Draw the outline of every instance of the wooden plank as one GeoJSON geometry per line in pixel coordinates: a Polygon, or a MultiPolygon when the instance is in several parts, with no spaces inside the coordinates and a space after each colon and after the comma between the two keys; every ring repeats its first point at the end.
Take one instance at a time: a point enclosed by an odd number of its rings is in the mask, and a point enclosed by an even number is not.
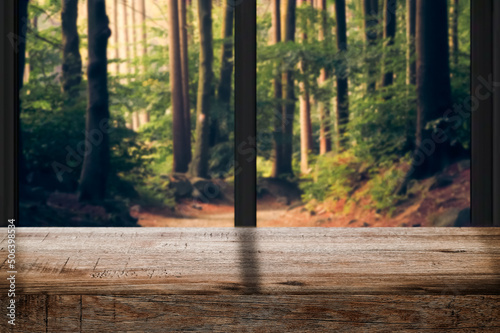
{"type": "MultiPolygon", "coordinates": [[[[277,295],[413,295],[447,294],[458,295],[500,295],[500,228],[377,228],[373,229],[311,228],[212,229],[196,228],[17,228],[17,249],[18,291],[23,294],[74,295],[226,295],[256,294],[277,295]]],[[[0,293],[7,289],[6,279],[0,279],[0,293]]],[[[0,244],[0,251],[6,251],[6,238],[0,244]]],[[[6,262],[2,262],[0,272],[7,272],[6,262]]]]}
{"type": "Polygon", "coordinates": [[[381,296],[357,295],[305,296],[287,295],[283,296],[269,295],[219,295],[215,296],[195,295],[191,296],[173,295],[140,295],[96,296],[92,295],[70,296],[22,295],[17,312],[24,315],[17,319],[15,329],[9,328],[4,320],[0,321],[0,331],[6,332],[161,332],[177,330],[219,332],[233,331],[244,332],[287,332],[291,331],[306,332],[382,332],[411,331],[500,332],[500,311],[498,305],[500,296],[479,296],[423,295],[401,296],[397,295],[381,296]],[[60,317],[55,320],[54,315],[60,317]]]}
{"type": "MultiPolygon", "coordinates": [[[[12,327],[4,320],[0,321],[0,332],[160,332],[178,330],[258,332],[308,331],[363,332],[421,331],[500,332],[500,228],[375,228],[371,229],[313,228],[210,229],[200,228],[18,228],[16,235],[17,254],[16,326],[12,327]]],[[[7,241],[5,237],[0,243],[0,252],[5,258],[7,241]]],[[[7,285],[2,275],[0,293],[6,293],[7,285]]],[[[6,309],[8,297],[0,297],[0,307],[6,309]]],[[[8,270],[2,259],[1,275],[8,270]]]]}

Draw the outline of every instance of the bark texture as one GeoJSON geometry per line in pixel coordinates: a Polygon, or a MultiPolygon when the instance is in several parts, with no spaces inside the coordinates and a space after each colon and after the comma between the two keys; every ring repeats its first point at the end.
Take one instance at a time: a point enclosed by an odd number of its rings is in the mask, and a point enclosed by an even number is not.
{"type": "MultiPolygon", "coordinates": [[[[284,88],[284,97],[285,102],[283,110],[283,164],[279,173],[280,175],[285,174],[293,175],[292,163],[293,147],[292,143],[293,139],[293,127],[295,108],[295,100],[294,85],[293,70],[286,70],[283,76],[284,88]]],[[[296,0],[285,0],[284,31],[284,42],[295,42],[296,6],[296,0]]]]}
{"type": "Polygon", "coordinates": [[[346,127],[348,123],[349,113],[348,86],[348,78],[347,76],[348,72],[346,60],[344,55],[347,50],[346,19],[346,7],[345,0],[337,0],[335,3],[335,10],[337,22],[336,28],[337,40],[337,46],[340,56],[339,66],[336,71],[337,83],[337,91],[336,116],[338,135],[336,142],[337,144],[337,151],[343,151],[347,146],[346,127]]]}
{"type": "Polygon", "coordinates": [[[442,121],[435,126],[427,128],[429,122],[444,117],[447,111],[452,109],[451,89],[450,83],[447,11],[447,4],[445,0],[438,1],[428,0],[417,0],[416,28],[417,74],[417,110],[416,147],[413,157],[412,167],[407,176],[399,192],[406,190],[406,186],[409,179],[421,179],[432,175],[441,170],[447,165],[464,154],[464,150],[459,144],[451,145],[449,137],[453,134],[448,122],[442,121]]]}
{"type": "MultiPolygon", "coordinates": [[[[273,119],[274,123],[273,150],[274,157],[271,174],[271,177],[278,177],[282,169],[283,161],[283,105],[281,101],[283,96],[281,75],[279,72],[274,79],[273,82],[274,97],[276,102],[273,119]]],[[[272,18],[271,41],[272,44],[277,44],[281,42],[281,13],[280,8],[281,0],[272,0],[272,18]]],[[[280,65],[278,62],[276,70],[279,70],[280,65]]]]}
{"type": "Polygon", "coordinates": [[[190,159],[189,145],[186,139],[186,133],[183,101],[182,86],[182,70],[180,44],[179,24],[178,13],[178,0],[169,0],[169,41],[170,77],[171,101],[173,120],[173,172],[187,172],[190,159]]]}
{"type": "Polygon", "coordinates": [[[182,95],[183,99],[184,115],[186,142],[188,152],[189,156],[188,158],[190,163],[192,157],[191,154],[191,117],[190,112],[189,89],[188,53],[187,23],[186,16],[186,1],[180,0],[179,3],[179,22],[180,42],[182,81],[182,95]]]}
{"type": "Polygon", "coordinates": [[[77,28],[78,6],[78,0],[63,0],[62,3],[61,17],[62,31],[62,45],[63,49],[62,66],[62,91],[69,97],[76,97],[79,93],[78,87],[81,81],[82,73],[82,62],[79,49],[79,37],[77,28]]]}
{"type": "Polygon", "coordinates": [[[212,0],[198,0],[198,12],[200,40],[200,52],[199,81],[197,103],[197,113],[196,132],[195,151],[191,166],[191,174],[197,177],[205,178],[209,177],[208,170],[209,145],[210,115],[210,106],[212,78],[213,77],[212,68],[213,57],[212,38],[212,21],[211,14],[212,0]]]}
{"type": "Polygon", "coordinates": [[[88,65],[87,69],[88,85],[88,103],[86,119],[86,153],[84,159],[80,181],[79,201],[99,201],[104,199],[109,166],[109,104],[107,81],[107,45],[111,32],[108,26],[109,22],[106,13],[104,0],[88,0],[87,4],[88,12],[88,65]]]}
{"type": "MultiPolygon", "coordinates": [[[[300,165],[302,174],[306,174],[309,172],[308,159],[309,152],[312,148],[312,128],[310,115],[311,111],[310,86],[307,78],[308,66],[304,59],[299,63],[299,68],[304,78],[306,78],[299,83],[300,92],[301,92],[299,99],[300,113],[300,146],[301,158],[300,165]]],[[[302,22],[303,31],[301,32],[302,43],[307,45],[307,27],[308,25],[307,18],[304,18],[304,22],[302,22]]],[[[297,0],[297,6],[309,5],[309,0],[297,0]]]]}
{"type": "MultiPolygon", "coordinates": [[[[320,156],[332,150],[331,139],[331,135],[330,131],[331,127],[330,110],[330,103],[326,101],[321,101],[318,105],[320,121],[320,156]]],[[[329,45],[331,41],[331,30],[327,22],[328,16],[326,0],[318,0],[316,5],[320,13],[321,27],[319,31],[319,40],[322,41],[327,45],[329,45]]],[[[330,76],[332,72],[331,68],[323,68],[320,73],[319,82],[320,85],[324,85],[324,83],[330,76]]]]}

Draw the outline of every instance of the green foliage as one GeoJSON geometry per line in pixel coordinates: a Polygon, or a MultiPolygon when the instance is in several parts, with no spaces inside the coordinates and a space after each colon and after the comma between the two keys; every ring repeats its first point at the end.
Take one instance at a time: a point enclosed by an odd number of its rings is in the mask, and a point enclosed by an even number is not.
{"type": "Polygon", "coordinates": [[[303,193],[302,198],[306,202],[314,199],[320,201],[328,199],[336,200],[349,197],[353,189],[358,176],[359,161],[353,156],[347,153],[336,155],[324,155],[318,157],[315,164],[313,173],[304,181],[299,185],[303,193]]]}
{"type": "Polygon", "coordinates": [[[369,193],[373,200],[373,206],[380,211],[388,211],[388,214],[391,215],[396,203],[405,197],[395,194],[396,190],[405,174],[403,171],[393,166],[386,171],[378,174],[370,181],[370,188],[369,193]]]}

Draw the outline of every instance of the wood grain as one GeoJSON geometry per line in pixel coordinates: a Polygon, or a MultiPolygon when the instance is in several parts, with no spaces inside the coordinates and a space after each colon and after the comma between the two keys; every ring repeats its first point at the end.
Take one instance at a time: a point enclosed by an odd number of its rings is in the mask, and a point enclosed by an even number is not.
{"type": "MultiPolygon", "coordinates": [[[[500,325],[500,228],[380,228],[367,229],[279,228],[236,229],[191,228],[17,228],[17,265],[18,325],[15,331],[38,332],[167,331],[175,329],[217,331],[264,331],[368,331],[380,332],[453,329],[457,331],[499,332],[500,325]]],[[[6,257],[6,239],[3,235],[0,247],[2,258],[6,257]]],[[[2,296],[8,291],[6,280],[2,275],[0,289],[2,296]]],[[[6,263],[2,260],[1,275],[7,271],[6,263]]],[[[2,319],[0,330],[8,329],[2,319]]],[[[6,297],[2,297],[1,307],[5,308],[6,297]]]]}

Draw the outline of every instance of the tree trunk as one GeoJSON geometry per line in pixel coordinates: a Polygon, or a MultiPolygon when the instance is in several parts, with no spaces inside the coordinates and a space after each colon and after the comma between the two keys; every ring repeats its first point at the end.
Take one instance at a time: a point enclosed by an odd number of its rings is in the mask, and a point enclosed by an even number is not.
{"type": "Polygon", "coordinates": [[[142,57],[143,75],[146,75],[147,69],[146,63],[147,51],[147,39],[146,18],[146,8],[145,1],[147,0],[140,0],[141,25],[142,33],[142,57]]]}
{"type": "Polygon", "coordinates": [[[452,109],[451,89],[450,84],[447,11],[447,4],[445,0],[438,1],[432,0],[417,0],[416,32],[417,70],[417,109],[416,148],[413,157],[413,163],[400,191],[406,189],[406,185],[409,179],[421,179],[429,176],[441,170],[464,151],[459,144],[452,146],[449,139],[450,129],[444,121],[440,122],[435,129],[426,129],[428,122],[444,117],[446,111],[452,109]]]}
{"type": "MultiPolygon", "coordinates": [[[[145,78],[147,71],[146,61],[147,53],[147,41],[146,18],[146,9],[145,0],[139,0],[140,7],[139,10],[141,18],[141,22],[142,38],[141,42],[142,48],[142,57],[141,62],[143,70],[143,75],[145,78]]],[[[150,119],[149,111],[143,110],[142,109],[140,117],[140,123],[143,124],[149,123],[150,119]]]]}
{"type": "MultiPolygon", "coordinates": [[[[130,67],[129,62],[130,62],[129,45],[129,34],[128,29],[129,31],[128,22],[128,7],[127,0],[120,0],[123,1],[123,19],[124,25],[123,27],[125,43],[124,48],[125,46],[125,63],[124,63],[126,70],[126,75],[130,76],[130,67]]],[[[128,82],[130,81],[130,77],[129,77],[128,76],[127,81],[128,82]]]]}
{"type": "Polygon", "coordinates": [[[393,80],[394,74],[392,70],[393,69],[389,69],[391,60],[396,56],[391,49],[394,44],[394,40],[396,32],[396,9],[397,5],[396,0],[384,0],[384,29],[383,36],[385,41],[384,48],[384,59],[383,66],[384,66],[382,82],[382,86],[385,87],[389,86],[393,84],[393,80]]]}
{"type": "Polygon", "coordinates": [[[119,39],[118,26],[119,28],[118,17],[118,0],[114,0],[113,13],[113,22],[114,27],[113,36],[115,51],[115,61],[116,59],[115,68],[115,74],[117,77],[120,73],[120,66],[119,59],[120,61],[119,39]]]}
{"type": "Polygon", "coordinates": [[[459,7],[459,0],[452,0],[452,10],[453,8],[452,17],[451,27],[452,39],[451,38],[452,46],[452,54],[453,64],[456,65],[458,64],[459,45],[458,44],[458,29],[459,7]]]}
{"type": "Polygon", "coordinates": [[[220,107],[216,115],[211,114],[210,145],[212,146],[218,143],[223,142],[228,140],[228,134],[227,121],[230,110],[231,87],[233,66],[232,56],[233,44],[232,36],[233,28],[233,13],[232,0],[226,0],[224,3],[224,15],[222,25],[222,37],[224,41],[221,50],[221,57],[220,80],[217,88],[218,96],[218,100],[220,107]]]}
{"type": "Polygon", "coordinates": [[[179,19],[180,41],[181,62],[182,80],[182,90],[184,113],[185,131],[187,148],[189,156],[188,157],[189,163],[191,160],[191,117],[190,113],[189,92],[189,83],[188,60],[188,46],[187,31],[186,8],[186,2],[183,0],[179,0],[179,19]]]}
{"type": "Polygon", "coordinates": [[[79,50],[79,37],[77,28],[78,6],[78,0],[63,0],[61,13],[62,35],[63,58],[62,61],[62,90],[68,96],[66,97],[75,98],[79,93],[79,85],[81,81],[82,73],[82,62],[79,50]]]}
{"type": "MultiPolygon", "coordinates": [[[[282,98],[282,89],[281,74],[277,74],[273,81],[274,95],[276,106],[274,112],[275,113],[273,118],[274,122],[273,149],[274,157],[271,174],[271,177],[278,177],[282,168],[283,160],[283,106],[281,102],[282,98]]],[[[271,41],[272,44],[277,44],[281,42],[281,28],[280,5],[280,0],[273,0],[272,5],[272,18],[271,41]]],[[[277,65],[277,70],[279,69],[279,65],[277,65]]]]}
{"type": "Polygon", "coordinates": [[[130,0],[131,2],[131,9],[132,29],[132,49],[133,65],[134,79],[138,72],[136,61],[137,57],[137,46],[136,25],[136,9],[135,4],[136,0],[130,0]]]}
{"type": "Polygon", "coordinates": [[[378,58],[377,52],[375,48],[377,43],[378,27],[378,0],[363,0],[364,21],[364,25],[366,44],[367,62],[368,68],[367,91],[370,93],[375,91],[376,85],[376,78],[378,58]]]}
{"type": "MultiPolygon", "coordinates": [[[[298,66],[305,79],[298,84],[301,92],[299,99],[300,111],[300,138],[301,146],[300,144],[301,156],[301,173],[305,174],[309,173],[308,158],[309,152],[312,148],[312,130],[310,114],[311,112],[310,91],[309,83],[307,79],[307,65],[303,59],[298,66]]],[[[307,32],[303,31],[301,34],[302,43],[307,45],[307,32]]],[[[305,0],[298,0],[296,5],[301,6],[304,4],[309,5],[309,1],[305,0]]],[[[307,22],[304,22],[303,26],[307,28],[307,22]]],[[[304,20],[308,20],[305,17],[304,20]]]]}
{"type": "MultiPolygon", "coordinates": [[[[293,138],[293,127],[295,107],[294,82],[293,71],[290,69],[285,72],[283,76],[283,81],[285,85],[284,90],[284,96],[285,104],[283,110],[282,123],[283,121],[283,163],[282,168],[279,173],[280,175],[285,174],[293,175],[292,162],[293,148],[292,144],[293,138]]],[[[295,39],[296,9],[296,0],[285,0],[284,36],[284,41],[293,43],[295,39]]]]}
{"type": "MultiPolygon", "coordinates": [[[[348,86],[348,71],[345,56],[340,56],[341,61],[336,74],[337,80],[337,91],[336,116],[338,135],[336,142],[338,151],[342,151],[346,149],[348,143],[346,135],[346,127],[348,123],[349,113],[348,86]]],[[[335,9],[337,21],[336,29],[337,39],[337,48],[340,53],[345,53],[347,49],[346,22],[346,7],[345,0],[337,0],[335,3],[335,9]]]]}
{"type": "Polygon", "coordinates": [[[416,21],[416,0],[407,0],[406,4],[407,8],[407,84],[416,85],[416,72],[415,49],[415,43],[416,21]]]}
{"type": "Polygon", "coordinates": [[[82,168],[79,201],[99,201],[104,199],[109,166],[109,132],[110,128],[107,79],[107,45],[111,32],[108,26],[109,22],[106,13],[104,0],[88,0],[88,64],[87,68],[88,86],[88,102],[86,120],[86,151],[82,168]]]}
{"type": "MultiPolygon", "coordinates": [[[[406,22],[407,47],[406,62],[406,74],[407,94],[413,89],[416,84],[416,70],[415,47],[416,19],[416,0],[406,0],[406,7],[407,13],[406,22]]],[[[410,112],[413,106],[415,101],[408,100],[407,110],[406,131],[406,141],[404,151],[410,151],[415,149],[415,122],[410,112]]]]}
{"type": "Polygon", "coordinates": [[[213,51],[212,44],[212,19],[211,14],[212,0],[198,0],[199,25],[200,43],[200,52],[199,79],[197,103],[197,113],[196,134],[195,151],[191,167],[191,174],[197,177],[205,178],[209,178],[208,169],[209,145],[208,141],[210,126],[210,101],[211,95],[213,51]]]}
{"type": "MultiPolygon", "coordinates": [[[[331,150],[331,135],[330,130],[331,126],[330,111],[330,104],[325,101],[318,103],[320,118],[320,156],[331,150]]],[[[328,45],[331,41],[331,30],[327,23],[328,15],[326,4],[326,0],[317,0],[317,7],[320,11],[321,19],[321,27],[319,31],[319,40],[328,45]]],[[[320,85],[324,85],[324,82],[328,79],[332,72],[331,68],[322,68],[320,73],[319,82],[320,85]]]]}
{"type": "Polygon", "coordinates": [[[169,47],[170,69],[170,83],[173,119],[173,172],[187,172],[190,158],[189,145],[186,141],[186,132],[182,88],[182,71],[179,28],[178,11],[178,0],[169,0],[169,47]]]}

